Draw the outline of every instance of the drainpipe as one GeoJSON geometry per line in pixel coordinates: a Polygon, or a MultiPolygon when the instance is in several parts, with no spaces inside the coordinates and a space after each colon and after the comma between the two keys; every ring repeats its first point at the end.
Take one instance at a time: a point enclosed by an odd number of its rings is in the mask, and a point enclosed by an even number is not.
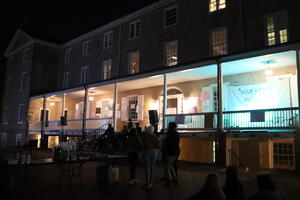
{"type": "Polygon", "coordinates": [[[112,124],[116,131],[117,125],[117,117],[116,115],[117,111],[117,107],[118,91],[118,86],[116,82],[115,84],[114,93],[114,97],[113,112],[113,124],[112,124]]]}
{"type": "Polygon", "coordinates": [[[163,97],[163,129],[166,129],[167,128],[166,121],[166,117],[167,101],[167,75],[168,74],[164,73],[164,82],[163,97]]]}
{"type": "Polygon", "coordinates": [[[88,99],[88,87],[87,89],[85,85],[85,89],[84,102],[83,114],[82,125],[82,139],[85,139],[86,133],[86,129],[85,131],[86,127],[86,114],[88,99]]]}

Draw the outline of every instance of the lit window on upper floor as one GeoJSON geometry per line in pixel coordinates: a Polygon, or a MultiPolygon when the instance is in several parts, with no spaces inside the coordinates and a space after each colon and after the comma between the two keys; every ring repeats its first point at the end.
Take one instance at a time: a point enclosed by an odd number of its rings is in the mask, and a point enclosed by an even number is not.
{"type": "Polygon", "coordinates": [[[178,9],[177,5],[176,5],[165,9],[164,12],[164,27],[168,27],[174,25],[176,25],[178,22],[178,9]]]}
{"type": "Polygon", "coordinates": [[[133,52],[129,54],[129,66],[130,74],[134,74],[139,72],[139,57],[140,55],[138,51],[134,52],[133,52]]]}
{"type": "Polygon", "coordinates": [[[72,48],[71,47],[67,49],[66,48],[65,53],[64,62],[67,63],[72,61],[72,48]]]}
{"type": "Polygon", "coordinates": [[[111,78],[111,70],[112,60],[110,59],[106,60],[104,60],[103,63],[103,80],[107,80],[111,78]]]}
{"type": "Polygon", "coordinates": [[[209,12],[212,12],[226,8],[226,0],[210,0],[209,3],[209,12]]]}
{"type": "Polygon", "coordinates": [[[136,20],[136,21],[130,23],[129,26],[129,37],[130,41],[131,39],[135,39],[139,37],[140,37],[141,33],[141,22],[140,20],[136,20]]]}
{"type": "Polygon", "coordinates": [[[266,16],[265,19],[265,25],[266,41],[266,45],[270,46],[271,45],[279,44],[288,42],[288,25],[287,12],[283,11],[281,11],[266,16]]]}
{"type": "Polygon", "coordinates": [[[82,52],[82,56],[85,56],[90,54],[91,52],[91,41],[89,40],[87,40],[83,42],[82,52]]]}
{"type": "Polygon", "coordinates": [[[169,42],[165,43],[165,51],[164,49],[165,57],[165,65],[168,66],[173,66],[178,64],[178,56],[177,45],[177,41],[171,41],[173,42],[169,42]]]}
{"type": "Polygon", "coordinates": [[[29,48],[25,48],[23,51],[23,63],[25,63],[29,61],[30,59],[30,52],[29,48]]]}
{"type": "Polygon", "coordinates": [[[103,47],[104,49],[107,48],[112,47],[113,43],[113,31],[109,31],[109,32],[104,33],[103,43],[103,47]]]}
{"type": "Polygon", "coordinates": [[[210,31],[210,37],[211,51],[211,55],[214,56],[224,55],[228,53],[227,35],[227,28],[225,27],[224,27],[210,31]]]}

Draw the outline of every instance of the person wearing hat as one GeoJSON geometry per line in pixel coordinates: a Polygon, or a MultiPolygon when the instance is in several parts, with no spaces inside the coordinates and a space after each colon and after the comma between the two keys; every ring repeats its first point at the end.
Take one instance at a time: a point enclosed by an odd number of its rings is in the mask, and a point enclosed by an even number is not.
{"type": "Polygon", "coordinates": [[[157,151],[160,147],[160,143],[159,138],[155,135],[154,134],[154,128],[153,126],[149,126],[146,130],[146,134],[144,138],[144,143],[145,147],[144,151],[145,171],[145,178],[146,184],[145,182],[146,189],[150,190],[152,187],[154,179],[155,170],[155,166],[157,158],[157,151]]]}

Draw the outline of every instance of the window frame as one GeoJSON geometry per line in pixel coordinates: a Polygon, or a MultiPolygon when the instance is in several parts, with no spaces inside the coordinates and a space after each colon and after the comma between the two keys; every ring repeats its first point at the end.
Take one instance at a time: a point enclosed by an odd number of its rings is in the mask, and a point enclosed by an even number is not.
{"type": "Polygon", "coordinates": [[[109,48],[113,46],[113,30],[111,30],[109,31],[104,33],[103,38],[103,49],[105,49],[109,48]],[[107,40],[107,44],[106,42],[107,40]]]}
{"type": "Polygon", "coordinates": [[[129,74],[131,75],[136,74],[140,72],[140,51],[134,51],[128,54],[128,65],[129,67],[128,66],[129,70],[129,74]],[[132,70],[131,59],[132,55],[135,55],[133,54],[138,54],[138,65],[137,72],[133,73],[130,72],[132,71],[131,68],[132,70]]]}
{"type": "Polygon", "coordinates": [[[210,55],[214,57],[223,55],[227,55],[229,51],[228,36],[228,30],[227,26],[222,26],[224,27],[218,27],[220,28],[213,29],[209,31],[209,35],[210,49],[210,55]],[[218,31],[221,31],[222,30],[226,32],[225,39],[226,39],[226,43],[220,44],[213,46],[213,38],[212,34],[218,31]],[[226,44],[226,53],[222,54],[220,54],[214,55],[214,47],[216,47],[221,45],[225,44],[226,44]]]}
{"type": "Polygon", "coordinates": [[[10,106],[6,106],[5,105],[4,110],[3,114],[4,112],[3,117],[3,124],[5,125],[9,124],[9,112],[10,106]]]}
{"type": "Polygon", "coordinates": [[[90,54],[91,52],[91,40],[89,39],[84,41],[83,40],[82,47],[82,56],[86,56],[90,54]]]}
{"type": "Polygon", "coordinates": [[[24,116],[22,116],[26,113],[24,112],[25,110],[25,105],[26,104],[22,103],[18,105],[17,121],[17,124],[23,124],[24,122],[24,116]]]}
{"type": "Polygon", "coordinates": [[[1,145],[2,147],[7,146],[7,132],[2,132],[1,135],[1,145]],[[6,143],[3,142],[4,140],[5,142],[6,143]],[[4,139],[5,137],[5,141],[4,139]]]}
{"type": "Polygon", "coordinates": [[[139,19],[136,20],[129,23],[128,39],[130,40],[133,40],[139,38],[141,35],[141,29],[142,31],[141,24],[141,20],[139,19]],[[131,37],[131,28],[133,24],[133,37],[131,37]],[[137,36],[137,24],[139,24],[139,33],[137,36]]]}
{"type": "Polygon", "coordinates": [[[70,87],[70,72],[64,72],[63,77],[63,89],[66,89],[70,87]],[[67,82],[66,80],[67,78],[67,82]]]}
{"type": "Polygon", "coordinates": [[[81,68],[81,72],[80,85],[84,85],[88,83],[89,77],[89,66],[84,66],[81,68]]]}
{"type": "Polygon", "coordinates": [[[72,61],[72,47],[70,47],[66,49],[65,50],[64,63],[68,63],[72,61]]]}
{"type": "Polygon", "coordinates": [[[24,49],[23,52],[23,56],[22,63],[24,64],[29,61],[30,51],[29,47],[28,47],[24,49]]]}
{"type": "Polygon", "coordinates": [[[164,45],[164,65],[167,67],[175,66],[178,65],[178,40],[172,40],[174,41],[165,42],[164,45]],[[177,58],[176,63],[175,65],[168,65],[167,62],[167,46],[172,44],[176,44],[176,54],[177,58]]]}
{"type": "Polygon", "coordinates": [[[208,0],[208,11],[209,13],[213,13],[221,10],[226,9],[227,5],[227,0],[208,0]],[[213,4],[212,1],[215,1],[215,8],[216,8],[215,10],[211,10],[211,5],[213,4]],[[224,3],[222,4],[220,4],[220,1],[224,1],[224,3]],[[226,5],[222,8],[220,8],[221,5],[226,5]]]}
{"type": "Polygon", "coordinates": [[[174,5],[169,7],[168,7],[164,9],[163,27],[166,28],[177,25],[179,20],[179,18],[178,5],[174,5]],[[167,18],[166,14],[168,10],[169,11],[175,8],[176,10],[176,23],[170,24],[171,25],[166,25],[166,16],[167,18]]]}
{"type": "Polygon", "coordinates": [[[112,67],[112,59],[105,59],[107,60],[103,60],[102,64],[103,68],[103,80],[107,80],[111,79],[111,77],[112,73],[111,75],[112,69],[111,71],[112,67]],[[109,64],[110,67],[106,69],[108,62],[109,64]]]}

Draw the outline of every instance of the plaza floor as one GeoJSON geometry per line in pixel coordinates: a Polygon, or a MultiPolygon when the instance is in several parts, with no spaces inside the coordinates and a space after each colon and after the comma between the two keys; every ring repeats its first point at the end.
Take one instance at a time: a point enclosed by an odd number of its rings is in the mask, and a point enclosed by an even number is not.
{"type": "MultiPolygon", "coordinates": [[[[156,176],[155,183],[151,191],[147,191],[143,189],[144,184],[144,171],[142,167],[138,167],[137,175],[140,179],[140,183],[132,186],[128,184],[128,178],[129,170],[126,165],[120,167],[120,174],[118,182],[110,184],[105,187],[98,187],[96,174],[97,163],[91,162],[85,164],[82,169],[83,185],[76,176],[72,181],[72,187],[66,179],[59,183],[60,173],[59,168],[55,166],[43,166],[27,168],[23,168],[17,171],[15,175],[15,179],[14,190],[9,193],[1,192],[3,199],[8,200],[12,199],[53,200],[70,199],[74,200],[85,199],[104,199],[108,200],[117,199],[140,200],[153,199],[162,200],[173,199],[171,200],[180,199],[189,196],[200,190],[206,177],[209,172],[214,172],[218,174],[221,185],[223,186],[225,177],[224,174],[225,169],[206,165],[191,163],[179,162],[179,183],[178,187],[172,188],[165,188],[164,183],[160,179],[163,175],[163,170],[162,166],[159,162],[156,167],[156,176]]],[[[253,172],[241,173],[240,176],[245,188],[246,194],[248,198],[252,196],[256,193],[256,183],[255,178],[258,173],[266,172],[270,173],[279,189],[282,199],[295,200],[300,199],[300,175],[294,172],[282,171],[263,171],[261,172],[253,172]]]]}

